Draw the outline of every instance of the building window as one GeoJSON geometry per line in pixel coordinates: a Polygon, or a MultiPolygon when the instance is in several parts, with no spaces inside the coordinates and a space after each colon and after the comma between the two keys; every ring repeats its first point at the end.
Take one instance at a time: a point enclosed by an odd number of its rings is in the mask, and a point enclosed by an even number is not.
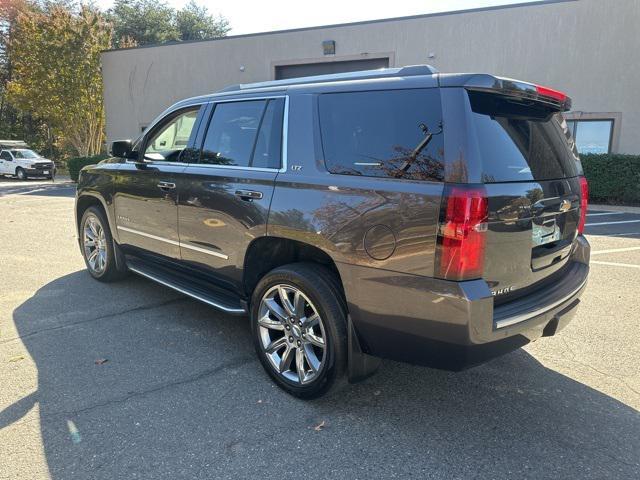
{"type": "Polygon", "coordinates": [[[594,153],[599,154],[604,154],[611,153],[612,142],[614,127],[614,119],[604,119],[591,118],[589,119],[583,119],[567,120],[567,125],[575,141],[578,152],[582,154],[594,153]]]}

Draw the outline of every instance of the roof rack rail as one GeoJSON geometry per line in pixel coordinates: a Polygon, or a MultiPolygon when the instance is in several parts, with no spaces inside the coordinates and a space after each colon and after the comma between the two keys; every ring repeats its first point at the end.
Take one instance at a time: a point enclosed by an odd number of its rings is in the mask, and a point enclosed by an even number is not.
{"type": "Polygon", "coordinates": [[[414,65],[396,68],[387,68],[332,74],[304,77],[300,77],[289,79],[231,85],[215,93],[220,93],[271,87],[282,87],[310,83],[322,83],[339,81],[369,79],[426,75],[431,75],[439,73],[437,69],[429,65],[414,65]]]}

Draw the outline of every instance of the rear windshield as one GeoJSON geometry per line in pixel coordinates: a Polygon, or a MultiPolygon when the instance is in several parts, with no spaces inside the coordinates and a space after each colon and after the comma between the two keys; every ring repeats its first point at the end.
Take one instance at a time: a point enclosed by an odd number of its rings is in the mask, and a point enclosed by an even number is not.
{"type": "Polygon", "coordinates": [[[572,177],[582,174],[582,168],[569,131],[561,114],[551,112],[540,106],[533,103],[519,103],[491,93],[469,92],[474,127],[482,164],[482,178],[485,183],[512,181],[548,180],[572,177]]]}
{"type": "Polygon", "coordinates": [[[319,95],[319,110],[322,141],[326,165],[330,172],[339,174],[398,178],[417,180],[442,181],[444,174],[444,158],[441,103],[438,88],[426,89],[411,89],[332,93],[319,95]]]}

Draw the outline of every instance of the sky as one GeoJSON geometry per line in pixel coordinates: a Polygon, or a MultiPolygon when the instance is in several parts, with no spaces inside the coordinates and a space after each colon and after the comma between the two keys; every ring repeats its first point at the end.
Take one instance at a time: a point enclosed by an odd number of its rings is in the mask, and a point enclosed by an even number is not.
{"type": "MultiPolygon", "coordinates": [[[[228,19],[232,28],[230,35],[234,35],[306,27],[412,15],[518,3],[524,3],[532,0],[397,0],[393,1],[383,0],[266,0],[195,0],[201,5],[207,6],[210,12],[215,15],[220,14],[228,19]]],[[[180,9],[189,0],[164,0],[172,6],[180,9]]],[[[97,4],[105,10],[113,4],[113,0],[98,0],[97,4]]]]}

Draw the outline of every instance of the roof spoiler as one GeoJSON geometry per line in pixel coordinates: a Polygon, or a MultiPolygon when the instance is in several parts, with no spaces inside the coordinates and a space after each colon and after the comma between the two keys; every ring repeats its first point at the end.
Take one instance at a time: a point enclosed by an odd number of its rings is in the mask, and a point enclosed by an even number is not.
{"type": "Polygon", "coordinates": [[[452,75],[440,74],[440,86],[445,87],[462,87],[469,90],[480,91],[497,94],[503,96],[523,100],[529,100],[545,104],[552,110],[563,111],[567,111],[571,109],[571,98],[564,93],[557,90],[527,82],[484,74],[456,74],[452,75]]]}

